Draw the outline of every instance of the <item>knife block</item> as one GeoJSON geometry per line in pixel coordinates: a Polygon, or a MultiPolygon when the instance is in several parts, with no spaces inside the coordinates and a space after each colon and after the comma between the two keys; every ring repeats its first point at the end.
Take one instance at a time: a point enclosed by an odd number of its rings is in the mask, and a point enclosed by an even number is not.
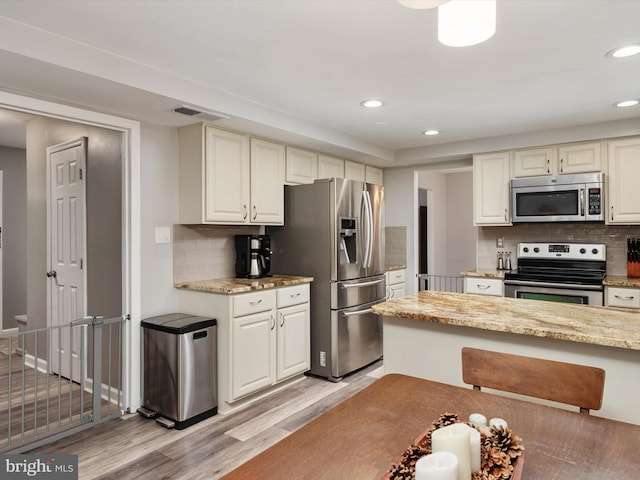
{"type": "Polygon", "coordinates": [[[640,262],[628,262],[627,265],[627,277],[634,278],[640,278],[640,262]]]}

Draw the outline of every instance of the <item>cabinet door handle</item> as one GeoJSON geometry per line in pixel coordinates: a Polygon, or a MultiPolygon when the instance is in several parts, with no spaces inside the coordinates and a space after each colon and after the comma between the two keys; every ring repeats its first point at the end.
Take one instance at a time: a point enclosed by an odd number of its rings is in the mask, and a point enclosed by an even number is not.
{"type": "Polygon", "coordinates": [[[244,211],[243,220],[246,220],[248,213],[247,206],[245,203],[243,206],[244,211]]]}
{"type": "Polygon", "coordinates": [[[253,219],[254,221],[257,217],[257,209],[255,205],[253,205],[253,219]]]}
{"type": "Polygon", "coordinates": [[[508,211],[505,207],[505,213],[504,217],[505,221],[509,222],[508,221],[508,211]]]}
{"type": "Polygon", "coordinates": [[[280,327],[282,328],[284,326],[285,318],[283,313],[280,313],[281,318],[280,327]]]}
{"type": "Polygon", "coordinates": [[[563,173],[563,158],[561,158],[560,161],[560,173],[563,173]]]}
{"type": "Polygon", "coordinates": [[[477,284],[477,288],[481,290],[485,290],[490,288],[490,285],[477,284]]]}
{"type": "Polygon", "coordinates": [[[618,300],[623,300],[627,301],[635,299],[634,298],[634,296],[629,296],[614,294],[615,298],[620,299],[618,300]]]}
{"type": "Polygon", "coordinates": [[[551,159],[547,158],[547,173],[550,173],[550,160],[551,159]]]}
{"type": "Polygon", "coordinates": [[[614,219],[614,207],[612,204],[611,209],[611,221],[615,220],[614,219]]]}
{"type": "Polygon", "coordinates": [[[274,316],[273,317],[273,313],[270,317],[272,321],[272,325],[270,329],[270,330],[274,330],[274,329],[276,325],[276,320],[274,316]]]}

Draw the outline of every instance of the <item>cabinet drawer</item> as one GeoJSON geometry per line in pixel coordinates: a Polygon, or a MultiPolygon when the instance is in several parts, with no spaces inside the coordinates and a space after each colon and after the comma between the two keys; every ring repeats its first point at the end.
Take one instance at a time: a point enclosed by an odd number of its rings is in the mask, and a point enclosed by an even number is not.
{"type": "Polygon", "coordinates": [[[625,288],[607,287],[606,302],[607,306],[634,308],[640,308],[640,289],[631,289],[625,288]]]}
{"type": "Polygon", "coordinates": [[[296,305],[309,302],[309,287],[308,283],[303,285],[298,285],[280,288],[277,291],[277,304],[278,308],[288,307],[286,306],[296,305]]]}
{"type": "Polygon", "coordinates": [[[265,311],[275,308],[276,304],[276,290],[267,290],[262,292],[254,292],[246,294],[241,294],[233,297],[233,316],[237,317],[265,311]]]}
{"type": "Polygon", "coordinates": [[[472,277],[465,277],[465,293],[481,294],[486,295],[503,296],[503,281],[499,279],[472,277]]]}
{"type": "Polygon", "coordinates": [[[391,270],[393,271],[388,271],[387,274],[388,284],[391,285],[397,284],[406,282],[405,281],[405,270],[391,270]]]}

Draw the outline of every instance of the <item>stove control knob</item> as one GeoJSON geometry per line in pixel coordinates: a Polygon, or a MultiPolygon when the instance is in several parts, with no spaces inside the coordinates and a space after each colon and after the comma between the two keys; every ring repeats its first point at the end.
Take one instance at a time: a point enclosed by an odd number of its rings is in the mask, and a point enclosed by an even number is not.
{"type": "Polygon", "coordinates": [[[528,253],[529,252],[529,248],[528,247],[524,247],[523,250],[524,253],[528,253]]]}
{"type": "Polygon", "coordinates": [[[535,253],[539,253],[539,251],[540,251],[538,247],[534,247],[534,251],[535,253]]]}
{"type": "Polygon", "coordinates": [[[581,248],[580,251],[581,254],[585,254],[586,253],[586,249],[585,248],[581,248]]]}
{"type": "Polygon", "coordinates": [[[598,253],[598,249],[597,248],[593,248],[595,249],[592,249],[592,254],[594,254],[594,255],[598,253]]]}

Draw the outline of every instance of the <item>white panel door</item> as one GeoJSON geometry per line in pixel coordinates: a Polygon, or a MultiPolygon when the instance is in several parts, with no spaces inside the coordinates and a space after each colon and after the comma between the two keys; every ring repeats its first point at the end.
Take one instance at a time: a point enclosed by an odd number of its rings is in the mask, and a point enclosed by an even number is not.
{"type": "MultiPolygon", "coordinates": [[[[47,274],[49,285],[49,327],[63,327],[73,320],[84,317],[86,313],[84,261],[86,248],[85,223],[85,191],[86,137],[77,141],[69,142],[47,148],[49,187],[49,216],[48,220],[49,268],[47,274]]],[[[72,336],[70,328],[53,328],[51,336],[51,370],[75,381],[80,381],[82,356],[86,354],[86,347],[82,345],[84,327],[74,327],[72,336]]]]}

